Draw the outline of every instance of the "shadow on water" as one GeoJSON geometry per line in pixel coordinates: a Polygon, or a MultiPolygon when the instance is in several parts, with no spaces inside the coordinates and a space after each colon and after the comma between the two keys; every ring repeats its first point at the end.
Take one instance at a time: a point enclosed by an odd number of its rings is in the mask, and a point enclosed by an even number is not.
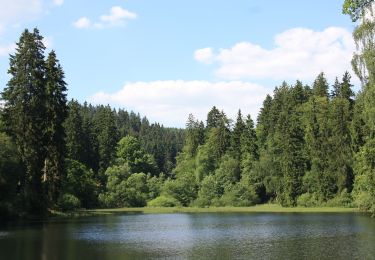
{"type": "Polygon", "coordinates": [[[248,259],[258,258],[265,259],[372,259],[375,255],[375,220],[364,215],[352,213],[345,214],[323,213],[302,214],[292,213],[288,214],[266,213],[203,213],[147,214],[137,213],[129,214],[108,215],[56,220],[54,221],[21,223],[0,227],[0,250],[2,259],[114,259],[165,258],[214,259],[248,259]]]}

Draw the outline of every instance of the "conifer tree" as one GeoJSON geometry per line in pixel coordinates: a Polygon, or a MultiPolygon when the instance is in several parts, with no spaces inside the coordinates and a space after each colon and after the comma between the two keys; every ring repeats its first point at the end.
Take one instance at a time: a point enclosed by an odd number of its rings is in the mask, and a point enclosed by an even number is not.
{"type": "Polygon", "coordinates": [[[257,160],[258,162],[259,156],[258,145],[256,132],[254,127],[254,123],[250,115],[248,115],[245,123],[243,132],[241,136],[240,143],[241,141],[241,167],[243,176],[245,174],[250,175],[250,172],[254,165],[257,160]]]}
{"type": "Polygon", "coordinates": [[[231,136],[231,151],[233,155],[233,157],[239,161],[241,161],[241,144],[242,146],[241,140],[241,136],[242,136],[245,129],[245,125],[242,118],[241,110],[239,110],[237,116],[236,122],[231,136]]]}
{"type": "Polygon", "coordinates": [[[5,102],[4,111],[4,119],[8,132],[14,139],[17,145],[26,173],[21,183],[23,195],[26,203],[25,208],[29,211],[36,213],[42,213],[46,207],[46,198],[43,188],[42,180],[44,164],[46,156],[46,110],[46,81],[45,77],[46,67],[44,59],[44,49],[43,38],[39,33],[38,29],[34,29],[33,33],[27,30],[23,32],[17,45],[16,53],[10,56],[10,67],[8,73],[12,76],[2,94],[2,97],[5,102]]]}
{"type": "Polygon", "coordinates": [[[57,59],[54,50],[48,56],[46,63],[46,99],[47,125],[46,129],[47,133],[47,155],[45,165],[45,169],[47,184],[47,191],[51,202],[55,202],[61,189],[61,182],[64,176],[64,161],[66,148],[65,143],[65,131],[63,124],[67,116],[66,95],[67,88],[64,79],[64,73],[57,59]]]}

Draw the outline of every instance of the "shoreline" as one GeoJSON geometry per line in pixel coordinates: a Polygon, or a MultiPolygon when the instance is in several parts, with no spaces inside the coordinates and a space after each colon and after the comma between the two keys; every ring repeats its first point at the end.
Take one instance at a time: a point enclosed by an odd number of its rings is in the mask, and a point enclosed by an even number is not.
{"type": "Polygon", "coordinates": [[[262,204],[264,205],[259,205],[247,207],[209,207],[205,208],[191,207],[145,207],[135,208],[131,207],[107,209],[95,209],[78,211],[81,213],[86,213],[95,215],[104,214],[129,213],[143,213],[147,214],[158,213],[362,213],[358,208],[330,207],[283,207],[279,205],[273,204],[262,204]]]}

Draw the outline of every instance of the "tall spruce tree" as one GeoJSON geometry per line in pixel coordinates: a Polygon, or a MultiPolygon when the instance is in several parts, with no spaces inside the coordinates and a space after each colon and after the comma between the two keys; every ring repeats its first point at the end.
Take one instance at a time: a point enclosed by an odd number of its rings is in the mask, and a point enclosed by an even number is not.
{"type": "Polygon", "coordinates": [[[313,83],[313,95],[310,99],[305,108],[306,136],[306,140],[307,148],[310,160],[311,168],[307,176],[305,184],[309,192],[316,194],[320,201],[326,201],[332,198],[335,194],[337,190],[337,187],[334,174],[329,170],[329,155],[333,152],[330,144],[331,130],[329,119],[329,113],[330,105],[328,97],[328,90],[329,86],[322,72],[313,83]]]}
{"type": "Polygon", "coordinates": [[[98,175],[100,182],[103,188],[105,185],[105,177],[104,173],[109,166],[112,161],[116,156],[116,149],[119,137],[118,132],[116,125],[115,112],[108,106],[99,106],[97,111],[94,117],[94,123],[97,136],[98,143],[99,161],[99,168],[98,175]]]}
{"type": "Polygon", "coordinates": [[[46,114],[47,112],[46,121],[47,125],[46,129],[47,133],[47,144],[46,142],[47,155],[45,163],[45,170],[47,185],[47,191],[50,202],[56,202],[61,188],[61,182],[64,177],[64,162],[66,149],[65,138],[65,129],[63,124],[67,116],[66,93],[67,89],[64,79],[64,73],[54,51],[49,53],[46,63],[46,114]]]}
{"type": "Polygon", "coordinates": [[[259,157],[258,145],[256,132],[254,127],[254,123],[250,115],[248,115],[245,122],[243,131],[240,139],[241,147],[241,170],[243,175],[250,175],[250,171],[251,171],[256,161],[258,161],[259,157]]]}
{"type": "Polygon", "coordinates": [[[68,116],[64,124],[66,135],[67,156],[71,159],[78,161],[87,165],[86,156],[85,136],[83,129],[83,121],[81,113],[81,105],[75,100],[71,100],[68,104],[68,116]]]}
{"type": "Polygon", "coordinates": [[[344,190],[351,191],[353,182],[352,160],[353,156],[352,149],[353,149],[350,129],[350,125],[352,120],[353,96],[353,91],[351,90],[350,77],[349,73],[345,73],[343,77],[343,81],[338,83],[337,79],[334,86],[335,88],[335,95],[332,100],[330,106],[330,124],[331,132],[330,143],[331,153],[329,153],[329,170],[332,175],[336,175],[336,184],[339,192],[344,190]]]}
{"type": "Polygon", "coordinates": [[[8,71],[11,77],[1,96],[5,102],[4,109],[4,119],[9,134],[14,138],[21,156],[21,159],[25,167],[25,175],[21,182],[21,188],[25,203],[25,209],[34,213],[42,213],[46,207],[46,197],[43,188],[42,180],[44,164],[46,156],[46,144],[47,138],[46,131],[47,127],[46,112],[46,81],[45,77],[46,67],[44,59],[44,53],[45,47],[43,43],[43,38],[39,33],[38,29],[34,29],[33,33],[27,30],[22,33],[14,55],[10,55],[10,67],[8,71]]]}
{"type": "Polygon", "coordinates": [[[233,155],[233,157],[239,161],[240,163],[241,159],[241,144],[242,146],[241,140],[241,136],[243,135],[245,128],[245,124],[242,117],[241,110],[239,110],[237,116],[237,117],[233,131],[231,137],[231,151],[233,155]]]}

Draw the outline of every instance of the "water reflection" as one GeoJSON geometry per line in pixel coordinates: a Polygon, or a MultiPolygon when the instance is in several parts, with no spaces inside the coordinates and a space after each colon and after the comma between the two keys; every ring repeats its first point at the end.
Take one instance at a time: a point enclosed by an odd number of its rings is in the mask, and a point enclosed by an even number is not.
{"type": "Polygon", "coordinates": [[[232,258],[241,259],[257,258],[265,259],[299,259],[303,258],[322,259],[336,258],[341,259],[372,259],[375,255],[375,220],[366,216],[358,214],[269,214],[223,213],[219,214],[211,213],[201,214],[134,214],[94,217],[74,219],[57,222],[33,223],[1,228],[0,233],[0,245],[1,259],[119,259],[155,258],[226,259],[232,258]]]}

